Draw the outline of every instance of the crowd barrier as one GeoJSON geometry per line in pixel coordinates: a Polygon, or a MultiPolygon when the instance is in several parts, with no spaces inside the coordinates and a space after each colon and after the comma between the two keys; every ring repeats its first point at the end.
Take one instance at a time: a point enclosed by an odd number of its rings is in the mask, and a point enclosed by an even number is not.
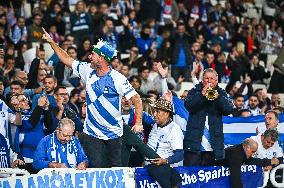
{"type": "MultiPolygon", "coordinates": [[[[0,178],[0,188],[11,188],[15,187],[26,188],[59,188],[64,187],[71,188],[89,188],[93,187],[98,188],[158,188],[159,184],[149,177],[145,168],[138,168],[118,167],[116,168],[90,168],[86,170],[64,169],[53,169],[49,168],[41,170],[38,174],[30,174],[23,175],[24,170],[22,173],[21,170],[17,169],[22,176],[16,176],[5,178],[0,178]]],[[[176,168],[182,178],[182,181],[179,187],[196,188],[200,187],[205,188],[203,187],[225,188],[230,187],[230,173],[228,168],[221,166],[215,167],[178,167],[176,168]]],[[[245,165],[241,167],[242,175],[242,180],[245,188],[249,188],[264,187],[267,183],[269,175],[269,172],[263,173],[262,168],[252,165],[245,165]]],[[[6,173],[10,171],[14,173],[14,169],[0,169],[0,176],[2,172],[6,173]]],[[[273,173],[271,173],[270,178],[273,177],[273,173]]]]}

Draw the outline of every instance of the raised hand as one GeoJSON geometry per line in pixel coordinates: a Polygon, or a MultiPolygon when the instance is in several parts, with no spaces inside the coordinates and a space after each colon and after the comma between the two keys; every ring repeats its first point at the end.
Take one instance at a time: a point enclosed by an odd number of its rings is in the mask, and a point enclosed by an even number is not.
{"type": "Polygon", "coordinates": [[[168,74],[168,67],[163,68],[162,64],[159,62],[157,66],[158,71],[162,78],[165,78],[168,74]]]}
{"type": "Polygon", "coordinates": [[[128,26],[129,22],[129,20],[128,16],[124,16],[121,21],[122,22],[124,26],[128,26]]]}
{"type": "Polygon", "coordinates": [[[38,100],[38,106],[42,107],[43,108],[47,108],[49,106],[49,102],[46,96],[41,96],[38,100]]]}
{"type": "Polygon", "coordinates": [[[46,31],[42,26],[42,29],[44,33],[42,37],[42,39],[48,42],[48,43],[53,42],[53,40],[50,35],[46,32],[46,31]]]}
{"type": "Polygon", "coordinates": [[[172,102],[172,96],[173,98],[172,93],[170,90],[168,90],[163,94],[162,98],[166,99],[168,101],[172,102]]]}
{"type": "Polygon", "coordinates": [[[11,99],[10,103],[15,110],[20,110],[20,105],[19,107],[20,103],[17,96],[13,96],[11,99]]]}

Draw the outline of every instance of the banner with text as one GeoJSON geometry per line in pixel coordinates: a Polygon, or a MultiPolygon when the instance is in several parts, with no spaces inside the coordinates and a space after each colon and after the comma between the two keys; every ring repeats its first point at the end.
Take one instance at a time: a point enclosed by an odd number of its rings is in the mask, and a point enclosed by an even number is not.
{"type": "Polygon", "coordinates": [[[135,187],[135,184],[133,170],[130,168],[117,168],[93,169],[92,168],[82,171],[77,171],[73,169],[58,169],[54,170],[50,169],[45,169],[41,172],[35,175],[28,175],[20,177],[12,177],[8,178],[0,179],[0,188],[64,188],[101,188],[109,187],[116,188],[126,188],[135,187]]]}
{"type": "MultiPolygon", "coordinates": [[[[215,167],[177,167],[176,169],[180,174],[183,180],[179,187],[186,188],[216,188],[227,188],[231,187],[230,184],[230,178],[229,180],[230,172],[227,167],[215,167]]],[[[262,168],[252,165],[245,165],[241,167],[242,175],[242,181],[245,188],[253,188],[262,186],[263,180],[262,168]]],[[[135,172],[135,176],[136,184],[138,188],[149,188],[147,187],[155,188],[159,187],[157,183],[152,179],[148,175],[146,168],[136,168],[135,172]]]]}

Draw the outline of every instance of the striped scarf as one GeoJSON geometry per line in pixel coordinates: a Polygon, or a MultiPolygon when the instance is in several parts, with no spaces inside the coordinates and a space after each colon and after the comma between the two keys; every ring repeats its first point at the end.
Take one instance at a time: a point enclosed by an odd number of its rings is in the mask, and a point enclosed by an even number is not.
{"type": "Polygon", "coordinates": [[[50,142],[52,150],[51,154],[52,158],[56,160],[55,162],[64,163],[65,163],[68,168],[76,168],[77,166],[76,158],[78,153],[78,150],[77,145],[75,142],[74,136],[67,144],[63,144],[57,139],[56,134],[56,132],[55,131],[52,135],[50,142]]]}

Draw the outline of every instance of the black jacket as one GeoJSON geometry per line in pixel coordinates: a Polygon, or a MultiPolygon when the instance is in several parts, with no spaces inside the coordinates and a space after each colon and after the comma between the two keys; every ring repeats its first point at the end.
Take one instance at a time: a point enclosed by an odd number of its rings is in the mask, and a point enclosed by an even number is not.
{"type": "Polygon", "coordinates": [[[242,188],[243,186],[241,179],[241,166],[244,164],[248,165],[267,166],[271,165],[271,160],[267,159],[265,159],[251,158],[253,157],[247,158],[242,144],[240,144],[238,145],[232,146],[225,149],[225,159],[222,163],[221,165],[228,166],[230,171],[231,183],[233,188],[242,188]]]}
{"type": "Polygon", "coordinates": [[[195,152],[200,152],[201,143],[205,125],[206,116],[208,115],[208,120],[210,136],[210,143],[214,152],[216,160],[224,159],[225,155],[224,148],[224,143],[223,124],[222,119],[223,115],[227,115],[232,114],[233,110],[233,105],[227,94],[224,90],[217,86],[216,90],[219,94],[219,96],[216,100],[210,101],[205,98],[202,94],[202,82],[194,88],[190,90],[188,95],[185,101],[185,107],[189,112],[189,119],[187,124],[187,128],[184,140],[184,150],[195,152]]]}

